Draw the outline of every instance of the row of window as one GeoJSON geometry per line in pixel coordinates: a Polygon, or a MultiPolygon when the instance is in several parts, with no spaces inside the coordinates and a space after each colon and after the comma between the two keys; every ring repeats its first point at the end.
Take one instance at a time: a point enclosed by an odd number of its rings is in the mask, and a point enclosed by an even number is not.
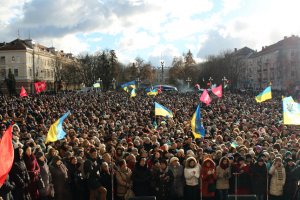
{"type": "MultiPolygon", "coordinates": [[[[52,70],[45,69],[47,70],[37,70],[36,75],[38,79],[38,77],[41,78],[46,78],[46,79],[50,78],[54,78],[54,71],[52,70]]],[[[1,69],[1,77],[7,77],[7,76],[9,72],[9,70],[13,73],[15,77],[19,77],[20,73],[19,75],[19,69],[17,68],[13,69],[12,71],[12,69],[1,69]]],[[[32,77],[33,75],[32,68],[30,68],[29,71],[29,76],[32,77]]]]}

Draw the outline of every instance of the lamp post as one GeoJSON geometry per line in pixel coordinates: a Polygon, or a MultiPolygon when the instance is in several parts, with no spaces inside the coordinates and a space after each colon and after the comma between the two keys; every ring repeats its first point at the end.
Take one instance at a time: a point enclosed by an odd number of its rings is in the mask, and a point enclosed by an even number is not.
{"type": "Polygon", "coordinates": [[[113,88],[115,91],[116,87],[116,82],[115,78],[112,79],[113,88]]]}
{"type": "Polygon", "coordinates": [[[97,83],[99,83],[100,87],[100,92],[101,90],[102,83],[101,85],[102,81],[101,78],[98,78],[97,83]]]}
{"type": "Polygon", "coordinates": [[[137,83],[137,88],[139,88],[140,84],[141,81],[139,77],[138,77],[136,81],[137,83]]]}
{"type": "Polygon", "coordinates": [[[190,82],[192,81],[190,77],[188,77],[186,81],[188,85],[188,88],[190,88],[190,82]]]}
{"type": "Polygon", "coordinates": [[[162,76],[161,74],[162,78],[161,76],[162,83],[164,83],[164,62],[162,59],[160,63],[161,63],[162,76]]]}
{"type": "Polygon", "coordinates": [[[212,81],[213,81],[212,77],[209,78],[210,84],[211,89],[212,87],[212,81]]]}
{"type": "Polygon", "coordinates": [[[226,81],[227,83],[227,78],[224,76],[222,79],[223,83],[223,87],[226,88],[225,85],[226,81]]]}

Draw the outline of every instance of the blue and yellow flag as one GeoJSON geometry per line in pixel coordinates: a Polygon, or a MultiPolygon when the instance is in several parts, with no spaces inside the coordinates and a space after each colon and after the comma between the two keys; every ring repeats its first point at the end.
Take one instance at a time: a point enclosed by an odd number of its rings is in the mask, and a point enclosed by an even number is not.
{"type": "Polygon", "coordinates": [[[257,100],[255,101],[259,103],[265,101],[269,99],[273,99],[272,98],[271,86],[268,86],[264,91],[257,96],[256,97],[255,99],[257,100]]]}
{"type": "Polygon", "coordinates": [[[200,105],[198,105],[196,111],[193,115],[192,119],[191,120],[191,124],[192,132],[194,136],[195,139],[198,138],[204,137],[205,135],[205,130],[201,122],[201,116],[200,105]]]}
{"type": "Polygon", "coordinates": [[[156,96],[158,93],[158,89],[152,89],[154,90],[149,90],[151,91],[146,94],[149,96],[156,96]]]}
{"type": "Polygon", "coordinates": [[[131,92],[130,97],[133,98],[131,97],[136,97],[136,89],[132,89],[131,92]]]}
{"type": "Polygon", "coordinates": [[[159,104],[156,102],[155,103],[155,116],[160,116],[169,117],[173,117],[173,115],[172,111],[171,111],[163,106],[159,104]]]}
{"type": "Polygon", "coordinates": [[[52,142],[56,142],[54,141],[60,140],[64,138],[66,134],[62,128],[63,121],[67,118],[70,113],[70,111],[69,111],[62,116],[62,117],[52,124],[48,132],[45,143],[52,142]]]}
{"type": "Polygon", "coordinates": [[[135,89],[136,89],[135,81],[130,81],[132,82],[128,82],[121,85],[122,88],[127,92],[131,91],[130,90],[130,88],[135,89]]]}
{"type": "Polygon", "coordinates": [[[291,97],[287,97],[283,98],[283,124],[290,125],[300,125],[300,104],[294,101],[292,97],[290,96],[291,97]]]}

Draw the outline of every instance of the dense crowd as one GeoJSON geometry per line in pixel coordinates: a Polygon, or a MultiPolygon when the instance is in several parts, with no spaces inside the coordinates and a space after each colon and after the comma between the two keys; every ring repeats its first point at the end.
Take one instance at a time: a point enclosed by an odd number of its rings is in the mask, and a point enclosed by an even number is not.
{"type": "Polygon", "coordinates": [[[214,97],[210,106],[201,105],[202,121],[206,131],[205,137],[194,139],[191,131],[190,120],[199,102],[199,93],[184,93],[164,92],[155,97],[149,97],[143,93],[131,99],[126,92],[103,92],[101,93],[71,93],[51,95],[40,95],[23,98],[1,96],[0,112],[1,137],[9,125],[13,124],[14,163],[4,185],[0,188],[0,196],[5,200],[48,200],[52,199],[59,200],[112,199],[123,200],[133,196],[156,196],[158,200],[188,200],[211,199],[226,200],[228,194],[255,194],[258,200],[266,200],[268,195],[270,200],[299,200],[300,158],[300,126],[283,126],[281,96],[262,103],[255,103],[254,94],[243,92],[225,92],[221,99],[214,97]],[[44,143],[49,127],[67,111],[71,112],[63,126],[67,134],[65,139],[52,143],[44,143]],[[174,117],[170,119],[154,115],[154,102],[158,102],[173,111],[174,117]]]}

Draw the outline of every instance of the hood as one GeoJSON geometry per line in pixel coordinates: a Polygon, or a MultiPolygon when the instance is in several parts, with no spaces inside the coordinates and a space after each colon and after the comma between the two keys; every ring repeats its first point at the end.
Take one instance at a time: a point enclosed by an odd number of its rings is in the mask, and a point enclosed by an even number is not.
{"type": "Polygon", "coordinates": [[[228,157],[224,156],[220,159],[219,164],[219,166],[223,169],[227,169],[225,168],[229,167],[229,165],[230,161],[228,157]],[[225,160],[227,160],[227,164],[228,162],[227,166],[226,166],[221,163],[225,160]]]}
{"type": "MultiPolygon", "coordinates": [[[[194,161],[197,165],[197,161],[194,157],[191,157],[187,158],[187,159],[185,163],[185,167],[188,168],[190,168],[189,165],[191,161],[194,161]]],[[[196,168],[196,165],[195,166],[196,168]]]]}
{"type": "Polygon", "coordinates": [[[207,168],[206,165],[206,163],[210,162],[211,166],[209,167],[215,167],[215,163],[212,159],[208,158],[206,158],[203,162],[202,166],[203,168],[207,168]]]}

